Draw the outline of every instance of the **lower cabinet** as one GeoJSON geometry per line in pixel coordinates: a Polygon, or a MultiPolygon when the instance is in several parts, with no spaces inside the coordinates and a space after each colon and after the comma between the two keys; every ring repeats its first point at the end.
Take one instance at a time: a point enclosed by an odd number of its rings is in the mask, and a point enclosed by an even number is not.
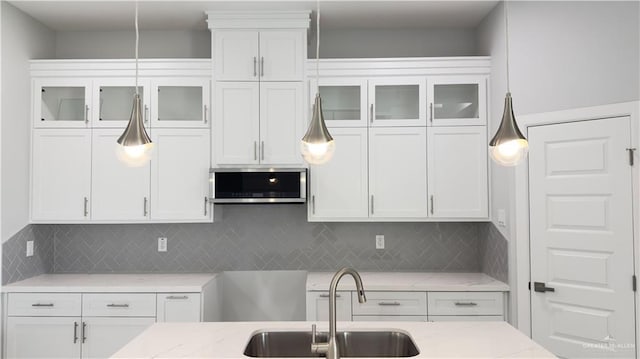
{"type": "Polygon", "coordinates": [[[197,322],[202,321],[201,300],[201,293],[157,293],[157,322],[197,322]]]}
{"type": "Polygon", "coordinates": [[[6,329],[6,358],[80,358],[81,352],[80,328],[81,324],[81,317],[8,317],[6,329]]]}
{"type": "MultiPolygon", "coordinates": [[[[325,321],[329,319],[329,291],[323,292],[307,292],[307,320],[316,320],[325,321]]],[[[350,291],[338,291],[336,295],[336,319],[339,321],[352,321],[352,300],[350,291]]]]}
{"type": "Polygon", "coordinates": [[[83,317],[82,326],[82,336],[81,341],[82,345],[81,352],[81,358],[106,358],[111,356],[127,343],[156,321],[154,317],[141,318],[127,317],[83,317]]]}

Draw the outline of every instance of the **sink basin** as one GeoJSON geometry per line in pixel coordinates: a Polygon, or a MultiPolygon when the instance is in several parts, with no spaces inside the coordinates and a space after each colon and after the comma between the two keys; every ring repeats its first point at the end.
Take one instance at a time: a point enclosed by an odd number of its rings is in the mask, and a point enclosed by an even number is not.
{"type": "MultiPolygon", "coordinates": [[[[397,331],[347,331],[336,333],[337,343],[341,357],[384,357],[389,358],[415,356],[420,353],[412,339],[407,334],[397,331]]],[[[276,357],[280,358],[293,357],[303,358],[308,357],[324,357],[324,354],[311,353],[311,331],[262,331],[253,335],[245,349],[244,355],[251,357],[276,357]]],[[[327,342],[328,332],[317,332],[317,342],[327,342]]]]}

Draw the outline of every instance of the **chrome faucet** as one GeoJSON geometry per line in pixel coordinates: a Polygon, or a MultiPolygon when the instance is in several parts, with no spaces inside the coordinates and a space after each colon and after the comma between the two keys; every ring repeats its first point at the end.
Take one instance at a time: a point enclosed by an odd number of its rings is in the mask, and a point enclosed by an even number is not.
{"type": "Polygon", "coordinates": [[[335,273],[331,282],[329,294],[329,335],[327,343],[316,343],[316,325],[312,324],[312,338],[311,349],[312,353],[325,354],[327,359],[339,359],[340,355],[337,344],[336,335],[336,291],[338,283],[343,276],[347,274],[351,275],[355,280],[359,304],[366,302],[366,299],[361,278],[358,272],[352,268],[345,267],[335,273]]]}

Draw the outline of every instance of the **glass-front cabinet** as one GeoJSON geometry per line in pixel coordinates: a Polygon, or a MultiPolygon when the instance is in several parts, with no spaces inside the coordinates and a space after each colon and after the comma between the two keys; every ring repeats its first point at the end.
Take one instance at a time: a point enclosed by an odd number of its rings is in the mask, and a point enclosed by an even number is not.
{"type": "Polygon", "coordinates": [[[159,79],[152,81],[152,103],[154,104],[151,115],[151,126],[157,128],[166,127],[189,128],[205,128],[209,126],[211,114],[210,113],[209,102],[210,90],[209,81],[205,79],[188,79],[159,79]]]}
{"type": "MultiPolygon", "coordinates": [[[[324,78],[320,80],[319,93],[321,94],[323,114],[325,122],[328,127],[366,127],[368,119],[367,104],[367,80],[356,78],[324,78]]],[[[310,100],[309,113],[309,119],[311,119],[314,109],[315,97],[318,89],[316,80],[310,81],[309,96],[310,100]]]]}
{"type": "Polygon", "coordinates": [[[369,88],[368,92],[369,104],[369,119],[371,126],[426,126],[426,81],[424,77],[391,77],[389,78],[378,78],[369,80],[369,88]]]}
{"type": "Polygon", "coordinates": [[[486,105],[486,76],[433,76],[428,78],[427,83],[427,87],[429,110],[429,125],[438,126],[475,125],[486,125],[486,118],[487,114],[486,105]]]}
{"type": "Polygon", "coordinates": [[[34,97],[33,101],[34,107],[34,127],[39,128],[55,127],[68,128],[86,128],[90,127],[91,93],[90,95],[91,81],[83,79],[38,79],[34,81],[34,97]]]}
{"type": "MultiPolygon", "coordinates": [[[[135,78],[110,78],[108,79],[95,79],[93,82],[93,103],[97,105],[93,109],[93,126],[107,128],[125,128],[130,120],[135,92],[135,78]]],[[[138,92],[142,100],[143,118],[145,126],[149,127],[150,93],[148,80],[140,79],[138,82],[139,91],[138,92]]]]}

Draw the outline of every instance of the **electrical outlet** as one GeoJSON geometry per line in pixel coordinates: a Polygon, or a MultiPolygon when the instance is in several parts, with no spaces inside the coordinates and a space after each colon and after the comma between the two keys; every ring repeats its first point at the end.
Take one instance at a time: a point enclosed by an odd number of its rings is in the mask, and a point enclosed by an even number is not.
{"type": "Polygon", "coordinates": [[[498,225],[500,225],[502,227],[506,227],[506,213],[504,209],[499,209],[498,212],[498,225]]]}
{"type": "Polygon", "coordinates": [[[29,257],[33,256],[34,254],[34,241],[31,240],[26,242],[26,256],[29,257]]]}
{"type": "Polygon", "coordinates": [[[167,250],[167,238],[165,237],[158,237],[158,252],[166,252],[167,250]]]}
{"type": "Polygon", "coordinates": [[[376,249],[384,249],[385,247],[385,242],[384,235],[377,235],[375,236],[376,244],[376,249]]]}

